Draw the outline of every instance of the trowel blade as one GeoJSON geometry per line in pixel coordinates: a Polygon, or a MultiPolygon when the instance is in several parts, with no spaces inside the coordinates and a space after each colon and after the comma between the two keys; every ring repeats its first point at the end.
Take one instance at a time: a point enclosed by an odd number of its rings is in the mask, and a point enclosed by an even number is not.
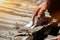
{"type": "Polygon", "coordinates": [[[24,26],[27,27],[31,27],[33,24],[33,22],[31,21],[26,25],[24,26]]]}

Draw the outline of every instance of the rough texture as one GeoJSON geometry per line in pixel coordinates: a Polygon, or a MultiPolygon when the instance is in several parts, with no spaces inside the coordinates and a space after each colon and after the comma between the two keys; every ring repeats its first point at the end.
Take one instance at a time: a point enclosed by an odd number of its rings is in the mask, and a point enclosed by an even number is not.
{"type": "MultiPolygon", "coordinates": [[[[30,23],[28,22],[32,20],[31,19],[32,13],[36,5],[34,4],[36,3],[33,3],[26,1],[23,2],[23,0],[21,1],[22,0],[16,1],[14,0],[14,1],[10,3],[10,1],[8,4],[8,2],[3,6],[4,5],[0,6],[0,40],[26,40],[26,38],[30,37],[28,36],[22,36],[18,35],[21,33],[17,31],[21,31],[21,27],[22,27],[28,23],[30,23]],[[8,6],[7,7],[7,5],[8,5],[8,6]],[[16,36],[17,35],[19,36],[16,36]]],[[[47,13],[47,15],[48,15],[48,14],[47,13]]]]}
{"type": "Polygon", "coordinates": [[[5,2],[5,5],[0,6],[0,40],[25,40],[25,39],[29,37],[27,36],[15,36],[21,34],[17,31],[20,29],[21,31],[20,27],[22,27],[28,23],[30,21],[31,21],[32,12],[34,7],[32,2],[30,5],[30,2],[26,1],[23,2],[23,0],[15,0],[17,1],[13,0],[10,1],[8,0],[6,4],[5,2]],[[12,1],[12,2],[11,3],[11,1],[12,1]],[[7,7],[7,5],[8,5],[8,6],[7,7]]]}

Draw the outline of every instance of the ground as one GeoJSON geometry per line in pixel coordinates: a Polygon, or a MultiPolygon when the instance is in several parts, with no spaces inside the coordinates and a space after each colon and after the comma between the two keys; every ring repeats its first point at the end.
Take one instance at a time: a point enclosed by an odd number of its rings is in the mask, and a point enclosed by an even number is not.
{"type": "Polygon", "coordinates": [[[20,27],[23,27],[24,26],[31,21],[32,13],[34,9],[36,6],[34,3],[24,1],[23,3],[23,1],[19,3],[11,3],[7,4],[7,3],[4,5],[0,6],[0,40],[24,40],[29,36],[16,36],[16,37],[14,36],[21,33],[17,32],[20,31],[20,27]]]}
{"type": "Polygon", "coordinates": [[[5,5],[1,5],[0,8],[0,40],[25,40],[23,39],[27,37],[26,36],[24,37],[25,36],[21,37],[22,36],[13,37],[18,34],[20,33],[18,31],[19,27],[23,27],[25,25],[30,21],[31,21],[32,12],[34,8],[33,4],[31,4],[28,2],[23,3],[25,2],[21,3],[17,4],[19,3],[12,3],[8,4],[6,3],[5,5]]]}

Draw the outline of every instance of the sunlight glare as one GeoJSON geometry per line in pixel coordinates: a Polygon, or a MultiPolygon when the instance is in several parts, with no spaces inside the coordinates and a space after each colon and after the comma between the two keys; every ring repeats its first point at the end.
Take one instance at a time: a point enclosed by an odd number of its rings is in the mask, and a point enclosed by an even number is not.
{"type": "Polygon", "coordinates": [[[6,0],[0,0],[0,5],[3,5],[6,0]]]}

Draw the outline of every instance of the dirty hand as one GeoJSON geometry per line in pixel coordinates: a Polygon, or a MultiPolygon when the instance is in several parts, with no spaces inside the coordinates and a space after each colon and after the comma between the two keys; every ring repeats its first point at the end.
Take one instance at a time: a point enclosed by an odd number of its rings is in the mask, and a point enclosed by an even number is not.
{"type": "Polygon", "coordinates": [[[47,2],[44,2],[42,3],[38,6],[37,6],[33,12],[32,20],[34,24],[34,17],[37,15],[39,19],[43,17],[43,13],[46,11],[47,7],[47,2]]]}
{"type": "Polygon", "coordinates": [[[39,19],[43,17],[43,15],[47,8],[47,2],[43,2],[42,4],[38,6],[40,9],[38,13],[38,17],[39,19]]]}

